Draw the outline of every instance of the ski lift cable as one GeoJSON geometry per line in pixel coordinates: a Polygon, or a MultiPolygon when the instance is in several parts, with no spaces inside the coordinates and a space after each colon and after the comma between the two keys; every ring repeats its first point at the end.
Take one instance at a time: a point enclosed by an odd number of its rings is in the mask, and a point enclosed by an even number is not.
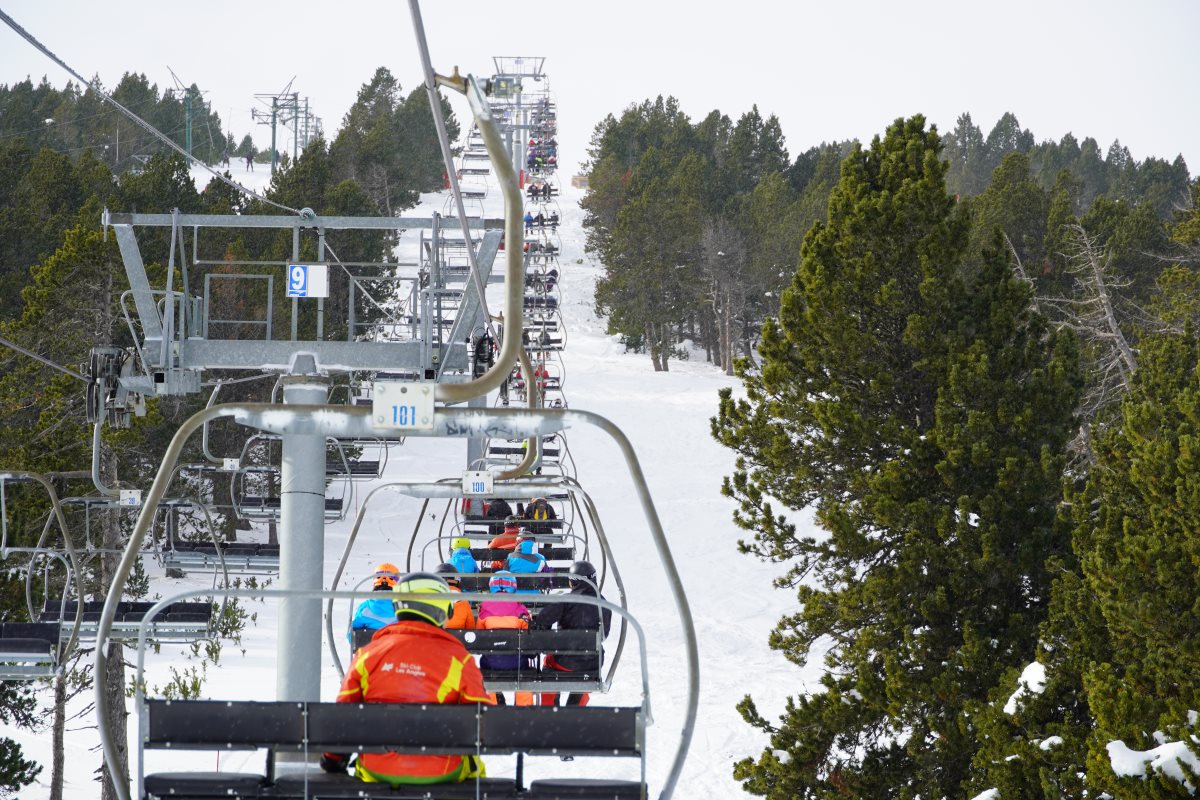
{"type": "MultiPolygon", "coordinates": [[[[76,371],[58,364],[38,354],[33,352],[10,340],[0,336],[0,344],[1,344],[70,376],[88,383],[92,382],[88,378],[76,371]]],[[[4,14],[1,10],[0,14],[4,14]]]]}
{"type": "Polygon", "coordinates": [[[20,36],[78,80],[85,86],[90,86],[106,101],[123,113],[156,138],[192,163],[201,167],[217,179],[236,190],[271,206],[296,214],[301,214],[299,210],[271,200],[226,177],[216,170],[193,156],[163,133],[116,100],[97,85],[92,84],[39,41],[0,8],[0,18],[20,36]]]}

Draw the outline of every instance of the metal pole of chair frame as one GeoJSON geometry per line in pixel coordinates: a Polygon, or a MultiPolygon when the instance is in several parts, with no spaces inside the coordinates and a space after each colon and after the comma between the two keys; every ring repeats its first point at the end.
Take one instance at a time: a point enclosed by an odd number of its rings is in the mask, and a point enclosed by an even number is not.
{"type": "MultiPolygon", "coordinates": [[[[591,496],[579,486],[578,480],[563,475],[563,481],[569,486],[577,487],[578,493],[582,498],[589,515],[597,529],[597,535],[601,548],[603,570],[602,574],[607,574],[608,568],[612,571],[623,607],[627,604],[624,584],[616,560],[612,557],[610,544],[601,524],[600,519],[591,496]]],[[[606,681],[611,682],[625,645],[627,630],[622,619],[622,624],[613,657],[610,663],[606,681]]],[[[597,586],[598,594],[601,587],[597,586]]]]}
{"type": "Polygon", "coordinates": [[[100,470],[101,432],[105,416],[102,408],[94,424],[92,448],[92,460],[91,475],[93,483],[101,495],[108,497],[120,497],[120,491],[105,485],[101,477],[100,470]]]}
{"type": "Polygon", "coordinates": [[[474,252],[454,168],[436,86],[440,85],[465,94],[492,161],[505,201],[505,226],[506,254],[504,320],[506,327],[517,326],[502,342],[500,352],[493,367],[481,377],[461,383],[439,383],[436,387],[436,398],[448,403],[460,403],[498,388],[516,362],[521,338],[525,268],[522,247],[522,205],[517,176],[505,154],[504,145],[483,93],[473,77],[435,75],[433,70],[417,0],[410,0],[410,8],[435,122],[453,192],[459,205],[459,213],[481,301],[485,295],[474,252]]]}
{"type": "MultiPolygon", "coordinates": [[[[467,439],[467,469],[474,469],[474,464],[485,456],[486,450],[484,440],[478,437],[472,437],[467,439]]],[[[487,407],[487,396],[480,396],[467,401],[467,407],[471,409],[482,409],[487,407]]]]}
{"type": "MultiPolygon", "coordinates": [[[[291,316],[290,339],[293,343],[298,340],[298,333],[299,313],[298,298],[294,296],[291,299],[291,316]]],[[[292,264],[299,262],[300,246],[300,232],[299,228],[293,228],[292,235],[292,264]]],[[[273,163],[272,174],[274,174],[274,161],[273,163]]],[[[273,160],[274,158],[274,142],[273,144],[273,160]]],[[[285,274],[285,281],[289,278],[285,274]]]]}
{"type": "MultiPolygon", "coordinates": [[[[276,405],[261,403],[222,404],[198,412],[183,422],[172,439],[145,500],[111,584],[98,625],[95,659],[95,706],[102,719],[110,712],[103,688],[108,666],[104,645],[112,629],[117,607],[143,541],[165,492],[185,442],[204,422],[219,417],[232,417],[237,423],[280,434],[301,434],[315,437],[323,450],[324,437],[392,439],[410,436],[465,437],[480,435],[510,439],[526,438],[559,432],[573,423],[594,425],[610,435],[619,446],[668,579],[684,635],[688,678],[687,709],[678,749],[660,799],[669,798],[679,778],[693,734],[697,709],[699,670],[694,625],[679,576],[637,457],[625,435],[605,418],[594,413],[571,409],[548,409],[544,410],[439,408],[434,415],[433,431],[375,429],[370,408],[320,405],[276,405]]],[[[101,728],[101,745],[119,800],[128,800],[128,777],[119,772],[116,746],[101,728]]],[[[314,466],[323,498],[323,462],[314,466]]]]}
{"type": "MultiPolygon", "coordinates": [[[[521,462],[510,469],[495,475],[498,480],[511,480],[530,473],[540,464],[542,444],[540,437],[533,437],[526,440],[526,452],[521,462]]],[[[539,407],[538,392],[532,373],[532,367],[526,351],[521,347],[518,351],[518,357],[522,372],[525,377],[527,409],[535,410],[539,407]]]]}
{"type": "Polygon", "coordinates": [[[485,325],[489,326],[484,285],[468,224],[460,185],[454,163],[453,153],[437,87],[437,82],[430,56],[417,0],[411,0],[410,5],[422,68],[424,83],[433,118],[449,186],[463,234],[470,275],[481,298],[481,306],[484,310],[485,325]]]}
{"type": "MultiPolygon", "coordinates": [[[[318,297],[317,304],[316,339],[319,341],[323,340],[324,336],[325,297],[318,297]]],[[[318,235],[317,258],[317,262],[325,262],[325,232],[324,228],[318,228],[318,235]]]]}

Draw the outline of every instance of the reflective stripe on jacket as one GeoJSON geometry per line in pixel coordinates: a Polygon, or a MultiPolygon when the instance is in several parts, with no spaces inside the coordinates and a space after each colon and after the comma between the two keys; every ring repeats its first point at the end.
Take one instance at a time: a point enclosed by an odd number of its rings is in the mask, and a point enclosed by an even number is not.
{"type": "MultiPolygon", "coordinates": [[[[473,658],[456,638],[439,628],[424,622],[402,620],[378,631],[370,643],[359,650],[342,684],[337,702],[435,703],[495,703],[484,687],[482,676],[473,658]]],[[[358,758],[369,776],[388,783],[424,783],[457,781],[465,777],[464,758],[458,755],[416,755],[393,753],[363,753],[358,758]]]]}

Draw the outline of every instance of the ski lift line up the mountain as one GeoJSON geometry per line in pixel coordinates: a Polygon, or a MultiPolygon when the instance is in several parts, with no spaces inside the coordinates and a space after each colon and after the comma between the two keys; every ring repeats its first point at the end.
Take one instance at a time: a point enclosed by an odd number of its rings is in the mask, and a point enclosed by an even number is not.
{"type": "MultiPolygon", "coordinates": [[[[100,612],[87,608],[84,598],[59,600],[56,612],[88,616],[98,642],[123,637],[136,627],[139,640],[136,709],[141,717],[137,785],[139,799],[169,795],[197,797],[281,797],[340,796],[348,786],[314,789],[308,770],[296,782],[273,774],[270,754],[267,775],[180,773],[144,775],[142,747],[227,747],[232,742],[303,753],[329,749],[518,753],[518,779],[522,753],[634,756],[640,760],[640,780],[533,781],[527,789],[511,781],[420,788],[421,797],[647,797],[645,728],[651,721],[646,637],[626,609],[624,588],[594,505],[567,471],[565,428],[584,423],[598,427],[618,443],[684,627],[687,692],[684,726],[659,797],[669,798],[679,777],[695,724],[698,689],[698,658],[691,618],[677,571],[636,457],[624,435],[606,420],[588,412],[545,407],[551,380],[538,372],[564,345],[558,298],[545,281],[562,246],[553,227],[524,242],[519,174],[527,163],[526,134],[547,135],[555,126],[553,100],[523,90],[523,81],[545,82],[542,59],[498,58],[491,101],[474,77],[434,73],[416,0],[409,0],[430,103],[464,244],[461,255],[442,247],[440,215],[425,220],[319,217],[306,208],[289,217],[104,214],[103,227],[112,227],[125,263],[135,315],[126,317],[136,343],[131,357],[108,359],[91,379],[95,399],[95,435],[104,421],[123,425],[142,395],[179,395],[201,390],[208,369],[275,371],[284,402],[216,404],[216,395],[178,429],[148,492],[100,612]],[[529,499],[531,492],[568,495],[579,519],[548,523],[533,538],[548,555],[585,556],[593,533],[620,589],[620,605],[593,598],[581,601],[608,609],[622,618],[622,635],[606,680],[591,674],[563,682],[530,675],[491,676],[496,687],[541,686],[608,688],[629,626],[639,638],[643,703],[634,708],[522,709],[340,706],[313,701],[320,688],[320,606],[323,599],[361,599],[365,594],[321,591],[327,479],[331,477],[353,492],[355,473],[341,443],[396,440],[412,436],[495,442],[497,462],[490,468],[498,496],[529,499]],[[160,701],[145,699],[142,675],[145,644],[156,633],[172,635],[170,604],[185,597],[166,598],[146,609],[123,606],[122,592],[165,497],[185,439],[205,426],[204,457],[216,462],[207,445],[207,423],[220,417],[283,439],[279,466],[280,498],[260,495],[265,516],[286,528],[278,556],[282,589],[254,594],[279,599],[277,702],[160,701]],[[354,297],[355,277],[324,241],[327,229],[432,230],[425,285],[416,285],[408,313],[415,326],[411,340],[365,340],[350,306],[347,342],[323,337],[324,302],[317,305],[315,340],[298,338],[298,302],[293,298],[290,339],[213,338],[209,322],[251,324],[246,320],[216,320],[209,296],[193,293],[183,241],[190,227],[194,268],[200,235],[213,228],[290,228],[294,263],[299,263],[301,237],[315,235],[317,257],[340,265],[354,297]],[[395,373],[430,382],[439,405],[429,414],[432,430],[380,429],[369,407],[328,404],[328,373],[395,373]],[[459,186],[437,87],[465,94],[475,120],[470,142],[482,142],[505,203],[504,231],[488,230],[499,222],[468,217],[464,201],[489,199],[488,184],[459,186]],[[148,279],[135,232],[137,226],[171,227],[166,288],[153,289],[148,279]],[[484,295],[492,264],[504,240],[504,336],[496,335],[484,295]],[[525,384],[525,409],[483,408],[488,392],[506,386],[517,364],[525,384]],[[480,372],[472,361],[475,332],[482,329],[500,348],[480,372]],[[547,491],[523,477],[545,467],[547,491]],[[469,279],[465,288],[447,286],[450,276],[469,279]],[[527,273],[532,267],[540,276],[527,294],[527,273]],[[178,250],[182,285],[173,284],[178,250]],[[338,452],[330,471],[330,440],[338,452]]],[[[516,635],[517,650],[599,652],[599,638],[538,634],[516,635]]],[[[100,741],[118,797],[128,800],[129,781],[103,724],[100,741]]],[[[95,648],[96,714],[108,717],[106,647],[95,648]]],[[[538,165],[538,201],[553,202],[552,164],[538,165]]],[[[230,471],[236,479],[257,474],[242,454],[230,471]]],[[[6,22],[64,68],[70,69],[1,12],[6,22]]],[[[493,651],[514,645],[484,638],[472,644],[493,651]]],[[[233,554],[214,537],[213,554],[218,560],[233,554]]],[[[539,596],[539,603],[582,602],[557,596],[539,596]]],[[[485,458],[483,450],[468,450],[468,464],[485,458]]],[[[102,496],[114,492],[92,470],[102,496]]],[[[271,292],[277,275],[256,276],[271,292]]],[[[203,593],[242,596],[231,589],[227,586],[203,593]]],[[[194,549],[193,561],[208,559],[207,550],[194,549]]],[[[264,332],[274,316],[268,305],[264,332]]],[[[355,796],[371,794],[359,783],[355,796]]],[[[171,547],[176,558],[189,548],[171,547]]]]}

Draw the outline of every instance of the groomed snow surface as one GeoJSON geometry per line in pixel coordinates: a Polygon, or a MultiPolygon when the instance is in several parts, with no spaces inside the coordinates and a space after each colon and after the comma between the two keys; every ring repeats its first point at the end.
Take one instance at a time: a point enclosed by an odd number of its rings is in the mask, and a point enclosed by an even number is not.
{"type": "MultiPolygon", "coordinates": [[[[732,502],[719,494],[721,478],[732,470],[733,456],[710,439],[708,419],[716,413],[717,391],[736,383],[702,360],[671,361],[669,373],[654,373],[648,355],[626,353],[593,312],[593,287],[600,268],[584,254],[578,191],[564,174],[560,179],[562,305],[568,333],[564,363],[564,395],[572,408],[600,413],[625,431],[637,452],[687,593],[699,643],[701,671],[698,723],[675,798],[722,800],[743,795],[730,773],[734,760],[759,754],[767,738],[744,723],[733,706],[749,693],[769,720],[782,711],[784,698],[816,682],[818,670],[803,671],[767,648],[768,633],[781,615],[795,610],[794,594],[770,586],[780,568],[737,553],[736,541],[745,534],[731,523],[732,502]]],[[[679,742],[685,712],[686,674],[680,620],[621,457],[614,443],[600,430],[580,427],[567,433],[579,480],[596,501],[628,591],[630,608],[647,633],[653,724],[648,730],[648,780],[652,797],[658,795],[679,742]]],[[[219,666],[209,668],[203,694],[214,699],[275,699],[276,661],[274,603],[249,602],[246,609],[258,617],[244,632],[242,647],[226,645],[219,666]]],[[[372,502],[340,589],[352,588],[383,559],[402,565],[419,503],[382,491],[372,502]]],[[[384,479],[438,479],[460,475],[466,461],[465,441],[412,438],[391,451],[384,479]]],[[[91,712],[69,722],[66,740],[66,799],[91,800],[100,794],[95,774],[101,760],[91,712]]],[[[542,777],[637,777],[637,760],[529,758],[525,767],[526,781],[542,777]]],[[[185,768],[254,771],[262,769],[262,754],[233,752],[188,755],[150,751],[147,772],[185,768]]],[[[596,705],[638,705],[641,691],[636,645],[632,633],[610,696],[592,696],[596,705]]],[[[48,733],[12,732],[29,756],[46,765],[41,782],[20,793],[24,800],[48,796],[51,751],[48,733]]],[[[151,560],[152,597],[212,586],[211,576],[196,574],[169,580],[151,560]]],[[[161,686],[169,677],[169,666],[189,667],[184,648],[164,646],[161,653],[147,655],[149,684],[161,686]]],[[[358,505],[344,521],[327,525],[325,550],[326,580],[330,584],[358,505]]],[[[341,677],[323,648],[322,697],[333,700],[341,677]]],[[[269,170],[260,164],[254,174],[235,163],[232,177],[255,188],[265,185],[269,170]]],[[[445,212],[445,195],[434,193],[408,214],[445,212]]],[[[343,624],[348,608],[335,606],[335,635],[344,661],[348,659],[343,624]]],[[[487,758],[489,775],[512,775],[512,757],[487,758]]],[[[72,702],[70,713],[79,714],[92,702],[90,692],[72,702]]],[[[502,213],[498,191],[488,197],[488,216],[502,213]]],[[[355,503],[361,503],[375,483],[359,483],[355,503]]],[[[130,716],[130,751],[136,752],[136,717],[130,716]]],[[[491,302],[498,308],[498,289],[491,290],[491,302]]],[[[196,182],[202,189],[208,178],[199,172],[196,182]]],[[[605,593],[615,599],[611,582],[605,593]]]]}

